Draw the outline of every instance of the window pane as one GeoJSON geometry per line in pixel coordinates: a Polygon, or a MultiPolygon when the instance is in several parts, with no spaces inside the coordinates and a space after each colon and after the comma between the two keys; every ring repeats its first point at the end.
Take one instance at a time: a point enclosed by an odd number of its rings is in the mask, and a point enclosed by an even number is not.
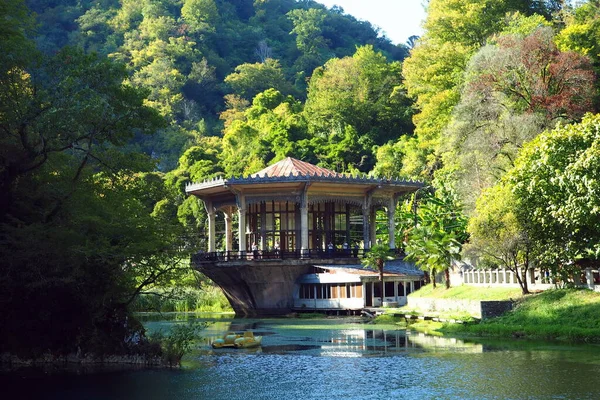
{"type": "Polygon", "coordinates": [[[398,296],[404,296],[404,286],[402,282],[398,282],[398,296]]]}
{"type": "Polygon", "coordinates": [[[373,289],[374,297],[381,297],[381,283],[377,281],[373,283],[374,288],[373,289]]]}
{"type": "Polygon", "coordinates": [[[395,295],[394,292],[395,283],[393,282],[385,282],[385,296],[388,297],[392,297],[395,295]]]}
{"type": "Polygon", "coordinates": [[[356,284],[356,295],[355,297],[359,298],[363,298],[363,285],[361,284],[356,284]]]}

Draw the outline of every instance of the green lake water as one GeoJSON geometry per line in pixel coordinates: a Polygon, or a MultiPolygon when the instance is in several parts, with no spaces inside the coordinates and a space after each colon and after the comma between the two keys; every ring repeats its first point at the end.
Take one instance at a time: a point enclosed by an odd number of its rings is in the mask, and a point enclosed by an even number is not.
{"type": "Polygon", "coordinates": [[[506,399],[600,399],[600,347],[587,345],[568,345],[520,341],[505,341],[478,343],[408,332],[395,327],[364,324],[359,318],[287,319],[265,319],[257,320],[174,315],[146,316],[144,323],[149,331],[168,330],[175,324],[185,323],[188,319],[212,322],[204,332],[205,339],[184,360],[182,369],[124,369],[116,367],[100,370],[80,369],[26,369],[0,374],[2,392],[16,399],[208,399],[221,400],[258,399],[506,399]],[[263,337],[262,346],[256,349],[212,349],[210,343],[228,330],[239,331],[250,330],[263,337]]]}

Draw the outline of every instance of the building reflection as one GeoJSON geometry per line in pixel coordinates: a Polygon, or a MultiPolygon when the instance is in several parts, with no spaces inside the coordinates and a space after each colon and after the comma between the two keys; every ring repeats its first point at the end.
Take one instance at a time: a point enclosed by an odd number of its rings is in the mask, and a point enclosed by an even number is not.
{"type": "Polygon", "coordinates": [[[355,357],[381,355],[392,355],[407,352],[421,351],[430,352],[443,351],[481,353],[485,350],[482,344],[466,342],[460,339],[435,336],[422,333],[399,330],[367,328],[360,327],[349,329],[320,327],[315,329],[308,329],[300,324],[296,327],[292,321],[281,330],[277,324],[266,324],[259,322],[241,322],[236,320],[235,322],[218,322],[209,327],[205,332],[206,344],[210,346],[213,341],[229,331],[240,332],[247,330],[253,330],[254,334],[263,336],[262,351],[266,353],[280,353],[285,354],[309,351],[313,354],[341,357],[355,357]]]}

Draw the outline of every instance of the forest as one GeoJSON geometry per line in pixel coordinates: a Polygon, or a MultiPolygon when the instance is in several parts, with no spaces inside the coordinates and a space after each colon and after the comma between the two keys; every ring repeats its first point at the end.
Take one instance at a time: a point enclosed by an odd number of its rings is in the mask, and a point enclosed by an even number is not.
{"type": "Polygon", "coordinates": [[[190,254],[205,247],[206,213],[198,199],[185,196],[185,184],[215,177],[246,175],[289,156],[342,172],[421,180],[427,187],[398,205],[396,243],[402,243],[407,256],[431,274],[447,270],[452,260],[465,259],[477,266],[510,268],[522,276],[533,266],[546,268],[561,282],[580,267],[595,264],[600,256],[600,124],[597,77],[600,66],[600,0],[572,3],[558,0],[427,0],[423,35],[395,45],[369,23],[347,15],[341,7],[327,8],[311,0],[12,0],[0,3],[0,339],[0,351],[34,356],[47,352],[128,353],[138,351],[142,329],[132,313],[132,304],[142,295],[196,282],[187,265],[190,254]]]}

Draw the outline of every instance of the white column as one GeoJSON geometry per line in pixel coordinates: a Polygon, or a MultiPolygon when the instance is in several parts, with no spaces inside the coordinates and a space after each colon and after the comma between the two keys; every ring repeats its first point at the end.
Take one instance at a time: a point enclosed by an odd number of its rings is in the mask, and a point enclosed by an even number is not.
{"type": "Polygon", "coordinates": [[[389,201],[388,208],[388,214],[387,212],[388,220],[388,225],[389,245],[390,249],[396,249],[395,238],[395,221],[396,201],[396,197],[392,196],[389,201]]]}
{"type": "Polygon", "coordinates": [[[586,268],[585,270],[587,283],[587,287],[592,290],[594,290],[595,283],[594,282],[593,269],[591,268],[586,268]]]}
{"type": "Polygon", "coordinates": [[[369,234],[370,246],[368,247],[373,247],[376,243],[377,245],[376,238],[377,240],[376,233],[376,213],[372,206],[369,215],[369,227],[370,231],[369,234]]]}
{"type": "Polygon", "coordinates": [[[363,235],[364,249],[369,249],[371,246],[371,232],[370,225],[371,217],[370,219],[371,210],[371,206],[372,192],[367,192],[363,200],[363,205],[362,209],[363,217],[363,235]]]}
{"type": "Polygon", "coordinates": [[[363,239],[364,249],[369,249],[370,247],[370,210],[369,208],[363,207],[362,211],[363,213],[363,239]]]}
{"type": "Polygon", "coordinates": [[[215,211],[213,207],[212,202],[208,200],[204,202],[208,217],[208,253],[215,252],[215,245],[216,241],[215,236],[215,211]]]}
{"type": "Polygon", "coordinates": [[[301,233],[301,256],[308,256],[309,248],[309,237],[308,233],[309,229],[308,224],[308,193],[307,195],[308,187],[308,183],[304,188],[300,204],[300,217],[301,227],[300,225],[301,233]]]}
{"type": "Polygon", "coordinates": [[[228,252],[232,251],[232,245],[233,241],[232,232],[232,221],[231,210],[229,209],[226,211],[224,211],[225,229],[226,238],[225,243],[225,248],[226,252],[228,252]]]}
{"type": "Polygon", "coordinates": [[[246,236],[246,211],[245,196],[241,194],[237,195],[238,211],[238,233],[239,251],[243,252],[247,251],[246,236]]]}
{"type": "Polygon", "coordinates": [[[308,228],[308,205],[303,205],[300,210],[301,218],[301,256],[308,255],[309,246],[308,241],[309,241],[308,228]]]}

